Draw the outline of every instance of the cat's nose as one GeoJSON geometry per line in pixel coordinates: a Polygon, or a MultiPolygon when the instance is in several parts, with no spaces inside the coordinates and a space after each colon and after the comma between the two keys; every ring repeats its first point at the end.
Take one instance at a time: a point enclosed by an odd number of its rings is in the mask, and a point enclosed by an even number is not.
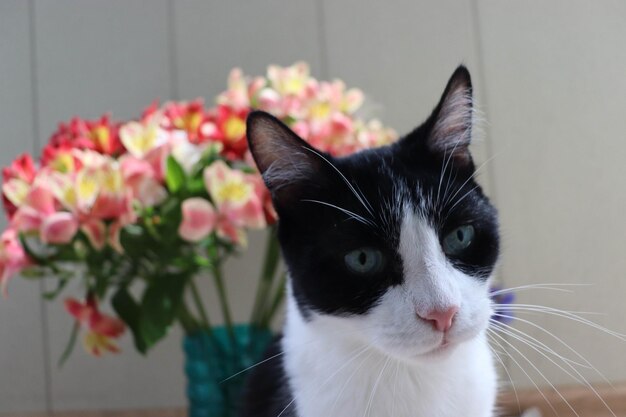
{"type": "Polygon", "coordinates": [[[434,328],[439,331],[444,332],[448,331],[452,327],[452,323],[455,316],[459,309],[458,307],[454,306],[444,310],[433,310],[424,316],[419,316],[423,319],[432,323],[434,328]]]}

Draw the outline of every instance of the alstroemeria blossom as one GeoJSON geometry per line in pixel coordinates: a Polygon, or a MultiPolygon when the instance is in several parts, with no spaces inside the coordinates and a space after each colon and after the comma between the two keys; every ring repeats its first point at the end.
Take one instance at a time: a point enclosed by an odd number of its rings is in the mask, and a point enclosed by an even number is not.
{"type": "Polygon", "coordinates": [[[162,129],[159,125],[159,115],[154,115],[147,124],[143,124],[138,122],[130,122],[124,125],[120,129],[120,137],[124,146],[130,154],[138,158],[142,158],[151,151],[166,143],[167,141],[167,132],[162,129]]]}
{"type": "Polygon", "coordinates": [[[310,80],[310,74],[308,65],[303,62],[298,62],[289,67],[282,67],[275,65],[269,66],[267,71],[268,79],[276,91],[283,96],[293,95],[298,96],[304,93],[307,86],[310,80]]]}
{"type": "Polygon", "coordinates": [[[196,197],[184,200],[181,206],[182,214],[182,221],[178,230],[179,235],[186,241],[197,242],[205,238],[214,230],[217,218],[216,212],[211,204],[203,198],[196,197]]]}
{"type": "Polygon", "coordinates": [[[255,175],[244,173],[238,170],[231,169],[226,163],[218,160],[204,170],[204,179],[207,190],[218,211],[218,216],[216,229],[219,235],[243,246],[247,243],[242,228],[261,228],[266,226],[265,215],[262,197],[255,186],[255,175]]]}
{"type": "Polygon", "coordinates": [[[89,241],[92,247],[97,250],[102,250],[107,242],[107,228],[106,224],[102,221],[97,219],[92,219],[84,222],[81,227],[81,231],[85,234],[89,241]]]}
{"type": "Polygon", "coordinates": [[[19,207],[11,220],[11,225],[19,232],[26,232],[39,231],[44,220],[51,215],[56,212],[56,203],[52,191],[45,185],[47,185],[43,180],[35,182],[28,192],[23,202],[19,207]]]}
{"type": "Polygon", "coordinates": [[[72,213],[66,212],[57,212],[44,217],[41,228],[41,241],[45,243],[60,244],[65,244],[71,242],[79,228],[79,225],[77,220],[72,213]]]}
{"type": "Polygon", "coordinates": [[[125,329],[124,323],[120,320],[104,314],[99,311],[96,299],[90,295],[84,303],[72,298],[65,299],[65,307],[68,312],[87,332],[83,340],[84,347],[90,353],[96,356],[100,356],[106,351],[114,353],[120,351],[113,340],[119,338],[123,333],[125,329]]]}
{"type": "Polygon", "coordinates": [[[75,149],[88,149],[100,153],[110,155],[116,154],[120,151],[121,147],[120,141],[118,135],[118,128],[117,124],[111,122],[108,115],[104,115],[100,119],[91,121],[81,119],[77,117],[73,118],[69,123],[60,123],[57,130],[49,140],[49,147],[61,147],[67,145],[75,149]]]}
{"type": "Polygon", "coordinates": [[[27,256],[19,241],[17,232],[13,229],[6,229],[0,237],[0,289],[5,297],[7,293],[7,284],[12,277],[30,264],[30,261],[27,256]]]}
{"type": "Polygon", "coordinates": [[[231,169],[226,163],[218,160],[204,170],[204,175],[205,185],[213,201],[220,212],[227,212],[230,219],[238,226],[254,228],[261,228],[265,226],[262,200],[255,185],[254,175],[250,174],[246,174],[238,170],[231,169]]]}

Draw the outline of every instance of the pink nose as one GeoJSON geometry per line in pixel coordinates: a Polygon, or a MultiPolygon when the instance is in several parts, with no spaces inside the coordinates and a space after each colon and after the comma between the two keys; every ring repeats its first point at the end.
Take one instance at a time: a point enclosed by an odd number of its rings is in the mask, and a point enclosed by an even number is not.
{"type": "Polygon", "coordinates": [[[432,322],[434,328],[439,331],[444,332],[448,331],[452,326],[453,319],[458,311],[458,307],[454,306],[444,310],[434,310],[430,312],[425,316],[419,316],[424,320],[432,322]]]}

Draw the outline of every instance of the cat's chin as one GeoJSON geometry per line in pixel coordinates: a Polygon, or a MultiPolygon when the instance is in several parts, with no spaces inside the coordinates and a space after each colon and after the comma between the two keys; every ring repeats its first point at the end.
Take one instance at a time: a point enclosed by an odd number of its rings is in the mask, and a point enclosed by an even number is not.
{"type": "Polygon", "coordinates": [[[476,335],[472,334],[470,335],[466,335],[459,337],[458,336],[451,340],[443,339],[438,343],[430,348],[420,349],[420,351],[412,354],[406,351],[400,354],[390,354],[390,355],[407,362],[416,364],[423,363],[427,364],[435,362],[439,360],[444,360],[450,357],[459,347],[467,342],[475,339],[476,335]]]}
{"type": "Polygon", "coordinates": [[[455,342],[445,341],[438,346],[433,349],[419,355],[418,355],[420,359],[428,360],[437,359],[445,359],[449,357],[455,350],[460,344],[459,342],[455,342]]]}

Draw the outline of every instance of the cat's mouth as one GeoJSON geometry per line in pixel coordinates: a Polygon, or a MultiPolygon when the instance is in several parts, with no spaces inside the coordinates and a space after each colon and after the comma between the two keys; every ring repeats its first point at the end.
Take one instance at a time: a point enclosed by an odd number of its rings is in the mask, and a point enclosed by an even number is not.
{"type": "Polygon", "coordinates": [[[419,356],[434,357],[440,356],[445,355],[453,350],[459,343],[450,340],[448,335],[445,333],[440,343],[434,348],[424,353],[419,356]]]}

